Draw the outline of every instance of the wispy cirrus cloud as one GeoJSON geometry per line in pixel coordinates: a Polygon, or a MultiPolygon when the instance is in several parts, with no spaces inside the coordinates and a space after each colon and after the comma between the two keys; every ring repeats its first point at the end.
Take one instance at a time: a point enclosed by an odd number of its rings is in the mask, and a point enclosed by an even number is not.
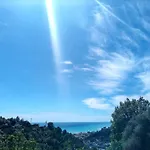
{"type": "Polygon", "coordinates": [[[148,20],[144,19],[142,19],[142,24],[145,30],[148,30],[146,31],[150,32],[150,19],[148,17],[148,20]]]}
{"type": "Polygon", "coordinates": [[[79,71],[90,72],[94,70],[95,69],[90,66],[74,66],[74,70],[79,71]]]}
{"type": "Polygon", "coordinates": [[[138,98],[143,97],[147,100],[150,100],[150,92],[147,92],[149,93],[138,95],[140,94],[130,95],[117,95],[110,98],[106,98],[102,97],[98,98],[88,98],[82,101],[82,102],[90,108],[93,109],[103,110],[107,110],[108,112],[108,110],[113,111],[115,107],[119,105],[121,103],[119,102],[124,102],[127,98],[131,100],[134,99],[140,99],[138,98]]]}
{"type": "Polygon", "coordinates": [[[135,79],[136,78],[140,81],[142,89],[141,92],[143,93],[141,94],[150,92],[150,57],[148,56],[146,57],[145,57],[141,59],[139,59],[139,61],[137,65],[137,71],[135,75],[135,79]]]}
{"type": "Polygon", "coordinates": [[[97,57],[106,57],[107,56],[107,52],[106,52],[98,47],[91,47],[89,51],[90,55],[89,57],[94,57],[92,58],[97,57]]]}
{"type": "Polygon", "coordinates": [[[118,106],[120,102],[124,102],[128,97],[130,100],[135,99],[139,99],[140,97],[140,95],[117,95],[113,97],[110,99],[110,100],[113,105],[114,106],[118,106]]]}
{"type": "Polygon", "coordinates": [[[143,90],[141,91],[145,92],[150,91],[150,70],[148,71],[147,71],[139,73],[136,77],[141,80],[141,81],[143,85],[143,90]]]}
{"type": "MultiPolygon", "coordinates": [[[[139,28],[132,23],[133,16],[140,26],[142,23],[138,20],[142,19],[138,12],[138,8],[144,16],[145,11],[144,8],[146,3],[141,4],[142,7],[137,7],[140,6],[136,2],[130,3],[126,2],[121,5],[118,4],[116,7],[103,3],[99,0],[95,0],[97,6],[94,12],[95,12],[93,16],[95,20],[94,24],[91,31],[91,38],[93,42],[97,46],[90,50],[90,55],[94,53],[95,61],[96,65],[95,69],[97,73],[97,81],[91,81],[90,84],[95,86],[96,88],[105,93],[105,91],[111,93],[116,89],[120,90],[120,86],[123,80],[127,79],[128,75],[131,72],[136,70],[140,66],[136,65],[140,62],[140,58],[136,57],[138,56],[137,52],[142,48],[138,43],[142,41],[149,42],[149,37],[142,28],[139,28]],[[132,11],[131,17],[125,15],[132,11]],[[132,52],[135,48],[136,52],[132,52]],[[120,14],[116,13],[120,11],[120,14]],[[120,28],[117,27],[120,26],[120,28]]],[[[138,77],[143,80],[145,74],[141,73],[138,77]]],[[[144,17],[145,21],[149,18],[144,17]]],[[[146,11],[150,8],[146,7],[146,11]]]]}
{"type": "MultiPolygon", "coordinates": [[[[121,48],[129,48],[136,50],[137,52],[140,48],[141,41],[149,42],[150,40],[149,35],[145,32],[144,28],[145,30],[144,23],[146,26],[150,19],[150,18],[144,13],[149,12],[149,8],[145,7],[150,3],[148,2],[127,2],[120,4],[117,5],[117,7],[111,6],[113,3],[110,5],[103,3],[99,0],[95,0],[97,6],[94,11],[93,18],[96,20],[91,28],[91,40],[99,46],[97,47],[107,50],[111,48],[116,51],[120,49],[121,48]],[[139,11],[141,11],[141,15],[139,15],[139,11]],[[140,7],[137,6],[142,6],[140,7]]],[[[148,27],[146,30],[149,31],[148,27]]]]}
{"type": "Polygon", "coordinates": [[[137,93],[133,95],[117,95],[113,97],[109,100],[114,106],[118,106],[120,102],[124,102],[128,97],[130,100],[135,99],[139,99],[140,97],[144,97],[145,99],[150,101],[150,92],[145,93],[147,94],[140,94],[142,93],[139,94],[137,93]]]}
{"type": "Polygon", "coordinates": [[[60,63],[64,65],[63,66],[64,69],[61,70],[61,73],[68,74],[73,73],[73,65],[72,61],[67,60],[60,63]]]}
{"type": "Polygon", "coordinates": [[[90,108],[95,109],[103,110],[107,110],[112,109],[111,105],[106,103],[105,104],[105,99],[93,98],[89,98],[82,101],[82,102],[90,108]]]}
{"type": "Polygon", "coordinates": [[[135,60],[134,56],[131,52],[127,52],[123,54],[119,54],[119,53],[114,52],[109,54],[108,55],[105,59],[103,59],[97,60],[97,64],[95,67],[95,73],[96,73],[94,77],[89,83],[93,88],[98,90],[101,94],[111,94],[117,91],[120,91],[120,84],[127,78],[128,74],[128,72],[132,71],[132,68],[133,70],[135,64],[135,60]]]}
{"type": "MultiPolygon", "coordinates": [[[[120,101],[124,101],[127,97],[131,99],[134,98],[138,98],[141,96],[143,96],[150,99],[150,57],[149,49],[150,35],[149,36],[150,28],[150,23],[149,25],[150,17],[146,15],[150,10],[149,6],[150,2],[146,1],[136,1],[120,3],[115,4],[107,1],[104,1],[108,3],[106,4],[99,0],[95,0],[97,6],[94,11],[93,17],[95,21],[90,29],[90,33],[91,37],[92,47],[90,47],[88,58],[90,68],[92,68],[90,75],[90,81],[87,82],[91,87],[98,91],[100,99],[104,99],[107,94],[107,99],[110,103],[104,101],[104,104],[111,104],[114,106],[118,105],[120,101]]],[[[94,99],[92,103],[90,98],[86,103],[93,106],[92,108],[98,109],[92,105],[98,103],[94,99]]]]}
{"type": "Polygon", "coordinates": [[[85,71],[92,71],[92,68],[82,67],[84,68],[80,68],[80,70],[85,71]]]}
{"type": "Polygon", "coordinates": [[[71,65],[74,64],[70,61],[67,60],[60,63],[67,65],[71,65]]]}
{"type": "MultiPolygon", "coordinates": [[[[150,59],[149,57],[145,57],[141,60],[142,59],[136,59],[131,55],[133,59],[124,59],[125,60],[129,60],[124,62],[126,62],[127,68],[125,67],[121,67],[121,70],[119,69],[120,67],[114,67],[118,69],[116,71],[115,68],[113,73],[113,68],[107,71],[105,69],[104,74],[101,71],[102,77],[99,73],[100,79],[103,77],[102,79],[107,79],[106,82],[103,80],[96,81],[92,83],[92,87],[93,85],[98,91],[100,90],[103,92],[100,94],[100,98],[98,99],[105,99],[105,95],[102,94],[108,94],[106,95],[110,98],[107,98],[107,101],[104,101],[104,104],[110,105],[112,107],[118,106],[120,102],[124,102],[127,98],[132,99],[136,99],[140,98],[140,96],[144,97],[146,99],[150,100],[150,59]],[[125,81],[130,80],[127,78],[137,78],[139,82],[135,82],[133,88],[135,88],[137,88],[137,84],[139,84],[141,86],[141,90],[131,94],[126,94],[127,91],[123,87],[121,83],[123,81],[127,82],[125,81]],[[131,73],[132,71],[133,68],[133,72],[132,76],[128,76],[128,73],[131,73]],[[121,92],[125,94],[117,94],[121,91],[121,92]],[[130,62],[128,65],[128,61],[130,62]]],[[[116,66],[125,66],[120,62],[118,62],[116,66]]],[[[130,85],[128,85],[128,89],[132,88],[130,85]]],[[[110,66],[115,66],[111,64],[113,62],[112,60],[110,66]]],[[[97,109],[93,107],[92,107],[90,108],[97,109]]],[[[100,70],[103,68],[100,66],[101,69],[100,70]]],[[[122,60],[124,60],[123,59],[119,59],[122,60]]],[[[104,68],[107,69],[107,67],[104,68]]]]}
{"type": "MultiPolygon", "coordinates": [[[[134,38],[138,37],[147,41],[148,43],[150,40],[150,39],[147,35],[142,29],[142,25],[140,29],[136,26],[133,25],[135,24],[128,23],[129,21],[129,19],[133,18],[131,17],[125,18],[125,20],[120,17],[116,15],[113,9],[110,5],[107,5],[103,3],[98,0],[95,0],[95,1],[99,7],[99,8],[104,15],[105,13],[105,16],[103,20],[105,20],[105,22],[102,21],[102,19],[100,20],[101,24],[105,24],[106,27],[110,22],[114,24],[112,26],[115,28],[111,28],[108,30],[112,29],[111,30],[113,29],[118,32],[118,31],[120,32],[121,31],[117,28],[116,24],[117,22],[121,24],[126,28],[126,33],[127,31],[130,36],[129,32],[130,33],[131,32],[134,36],[134,38]],[[127,19],[128,21],[128,22],[126,21],[127,19]]],[[[142,17],[139,16],[139,14],[137,10],[137,5],[138,4],[133,2],[132,4],[126,3],[123,4],[124,7],[126,7],[125,11],[126,14],[130,13],[130,9],[132,9],[132,16],[133,14],[135,18],[135,21],[140,22],[139,24],[141,24],[141,21],[142,17]]],[[[145,5],[143,7],[143,2],[140,8],[138,8],[140,11],[142,7],[146,8],[145,7],[145,5]]],[[[97,24],[97,17],[95,17],[96,22],[97,24]]],[[[146,4],[148,5],[149,4],[145,3],[146,4]]],[[[143,19],[144,18],[145,18],[144,16],[143,19]]],[[[123,12],[122,13],[123,15],[123,12]]]]}

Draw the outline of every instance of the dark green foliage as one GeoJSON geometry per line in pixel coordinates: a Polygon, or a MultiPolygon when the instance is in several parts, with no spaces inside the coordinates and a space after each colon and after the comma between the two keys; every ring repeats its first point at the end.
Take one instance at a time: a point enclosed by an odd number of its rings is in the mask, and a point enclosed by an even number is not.
{"type": "Polygon", "coordinates": [[[122,139],[122,134],[127,124],[130,120],[133,117],[137,115],[142,113],[147,110],[147,109],[150,105],[149,101],[142,98],[142,97],[138,100],[135,99],[131,100],[127,99],[124,103],[120,102],[120,106],[115,108],[115,110],[113,114],[112,115],[112,124],[111,128],[112,132],[112,139],[115,139],[116,141],[120,141],[121,137],[122,139]]]}
{"type": "MultiPolygon", "coordinates": [[[[142,114],[146,111],[147,111],[150,105],[149,101],[144,99],[142,97],[137,100],[135,99],[131,100],[127,99],[124,103],[122,102],[119,103],[121,104],[117,107],[115,109],[114,113],[112,114],[111,137],[111,147],[110,145],[109,150],[122,150],[123,148],[122,146],[125,144],[122,141],[122,140],[124,133],[125,129],[127,134],[129,130],[132,135],[133,129],[131,132],[130,124],[129,126],[128,124],[130,121],[140,114],[142,114]]],[[[137,145],[133,145],[137,148],[140,140],[137,135],[137,137],[133,138],[130,137],[129,140],[130,138],[129,142],[133,141],[132,142],[132,143],[136,141],[137,143],[137,145]]],[[[140,128],[141,132],[143,132],[139,125],[138,128],[140,128]]],[[[130,149],[124,149],[127,150],[131,150],[133,147],[130,149]]],[[[128,145],[132,145],[130,144],[128,143],[128,145]]],[[[128,146],[123,146],[125,147],[124,148],[128,146]]],[[[142,150],[144,149],[139,149],[142,150]]],[[[125,138],[125,136],[123,137],[125,138]]],[[[125,141],[125,139],[123,140],[125,141]]],[[[136,129],[137,131],[137,128],[136,129]]]]}
{"type": "Polygon", "coordinates": [[[131,120],[128,124],[123,134],[122,143],[123,141],[123,150],[149,150],[150,148],[150,108],[149,110],[142,114],[140,114],[134,118],[132,119],[131,120]]]}
{"type": "Polygon", "coordinates": [[[0,150],[38,150],[36,142],[34,139],[27,140],[25,136],[21,133],[15,133],[11,135],[4,135],[6,134],[1,135],[0,140],[0,150]]]}
{"type": "Polygon", "coordinates": [[[108,137],[110,137],[110,133],[111,133],[110,127],[108,128],[105,127],[103,128],[99,131],[94,132],[89,135],[86,139],[87,140],[93,141],[91,140],[95,141],[93,140],[98,139],[99,141],[108,142],[106,143],[110,142],[110,138],[108,137]]]}
{"type": "Polygon", "coordinates": [[[122,142],[120,141],[113,140],[113,143],[112,141],[111,146],[106,150],[122,150],[122,142]]]}
{"type": "Polygon", "coordinates": [[[76,138],[71,134],[61,130],[59,127],[55,128],[52,123],[48,123],[47,126],[40,127],[38,124],[31,125],[28,121],[20,120],[18,116],[16,119],[11,118],[7,119],[0,117],[0,150],[85,150],[86,149],[82,141],[76,138]]]}

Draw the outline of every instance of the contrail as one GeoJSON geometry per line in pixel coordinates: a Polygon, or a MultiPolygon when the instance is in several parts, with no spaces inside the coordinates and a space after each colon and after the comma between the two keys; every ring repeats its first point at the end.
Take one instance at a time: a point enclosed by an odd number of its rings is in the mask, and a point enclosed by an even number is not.
{"type": "Polygon", "coordinates": [[[112,16],[118,20],[120,22],[126,26],[131,29],[133,27],[130,26],[125,22],[121,19],[108,9],[100,2],[97,0],[95,0],[98,5],[99,3],[99,7],[100,6],[112,16]]]}
{"type": "Polygon", "coordinates": [[[133,32],[147,41],[150,41],[150,39],[144,34],[146,33],[142,33],[144,32],[136,28],[131,27],[131,26],[121,19],[108,9],[100,2],[97,0],[94,1],[107,12],[121,23],[131,30],[131,32],[133,32]]]}

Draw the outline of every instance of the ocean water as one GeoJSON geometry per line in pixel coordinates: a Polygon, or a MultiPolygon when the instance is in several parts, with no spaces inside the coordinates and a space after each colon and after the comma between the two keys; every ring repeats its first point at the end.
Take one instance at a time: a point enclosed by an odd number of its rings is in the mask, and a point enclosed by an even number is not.
{"type": "MultiPolygon", "coordinates": [[[[59,122],[55,123],[54,124],[55,127],[59,127],[64,130],[66,130],[71,133],[87,132],[90,131],[90,132],[95,131],[97,131],[104,127],[108,127],[110,126],[110,122],[60,122],[58,123],[59,122]]],[[[44,123],[39,123],[40,125],[44,125],[44,123]]]]}

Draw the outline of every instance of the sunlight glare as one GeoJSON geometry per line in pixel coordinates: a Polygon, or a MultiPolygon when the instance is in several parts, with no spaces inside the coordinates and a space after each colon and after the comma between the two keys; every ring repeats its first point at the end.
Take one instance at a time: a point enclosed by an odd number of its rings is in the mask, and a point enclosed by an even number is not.
{"type": "Polygon", "coordinates": [[[57,75],[58,75],[61,69],[60,63],[61,61],[60,44],[58,37],[57,28],[57,27],[54,15],[53,5],[53,1],[52,3],[53,0],[46,0],[46,6],[48,18],[50,32],[51,36],[52,48],[54,59],[56,67],[57,75]]]}

